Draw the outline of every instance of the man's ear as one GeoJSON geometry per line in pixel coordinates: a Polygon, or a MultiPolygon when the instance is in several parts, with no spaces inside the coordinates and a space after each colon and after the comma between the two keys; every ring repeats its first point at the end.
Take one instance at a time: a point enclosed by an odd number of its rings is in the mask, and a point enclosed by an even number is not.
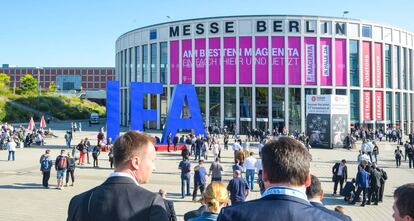
{"type": "Polygon", "coordinates": [[[312,175],[308,174],[306,179],[305,182],[305,186],[306,188],[310,186],[311,184],[311,176],[312,175]]]}
{"type": "Polygon", "coordinates": [[[322,201],[324,197],[324,193],[322,189],[320,193],[320,200],[322,201]]]}
{"type": "Polygon", "coordinates": [[[263,169],[262,172],[262,178],[263,182],[268,182],[269,181],[267,172],[263,169]]]}
{"type": "Polygon", "coordinates": [[[135,156],[135,157],[131,159],[130,163],[132,168],[135,168],[133,169],[138,170],[141,160],[140,160],[139,156],[135,156]]]}

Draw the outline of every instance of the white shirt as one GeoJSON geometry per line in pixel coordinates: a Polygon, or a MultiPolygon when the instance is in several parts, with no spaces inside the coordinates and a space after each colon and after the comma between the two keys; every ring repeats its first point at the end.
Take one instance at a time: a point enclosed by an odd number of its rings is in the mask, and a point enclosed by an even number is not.
{"type": "Polygon", "coordinates": [[[13,141],[11,141],[7,143],[8,152],[9,151],[16,151],[16,148],[17,144],[13,141]]]}
{"type": "Polygon", "coordinates": [[[337,174],[338,176],[342,176],[343,172],[345,166],[341,164],[340,164],[338,168],[337,174]]]}
{"type": "Polygon", "coordinates": [[[373,150],[374,144],[373,146],[372,142],[367,142],[366,148],[366,152],[372,152],[373,150]]]}
{"type": "Polygon", "coordinates": [[[257,171],[259,171],[263,169],[262,162],[261,158],[260,160],[259,158],[256,163],[256,167],[257,171]]]}
{"type": "Polygon", "coordinates": [[[109,179],[111,177],[127,177],[133,180],[138,187],[139,185],[139,184],[133,176],[127,173],[121,172],[113,172],[109,175],[109,179]]]}
{"type": "Polygon", "coordinates": [[[237,151],[241,149],[241,147],[239,143],[237,142],[235,142],[232,147],[233,151],[237,151]]]}
{"type": "Polygon", "coordinates": [[[217,143],[213,145],[213,152],[214,154],[218,154],[219,152],[219,143],[218,145],[217,143]]]}
{"type": "Polygon", "coordinates": [[[257,160],[252,156],[250,156],[244,160],[243,166],[245,170],[255,170],[256,166],[256,164],[257,160]]]}
{"type": "Polygon", "coordinates": [[[259,142],[258,147],[259,152],[261,152],[263,147],[265,146],[261,143],[260,144],[259,142]]]}

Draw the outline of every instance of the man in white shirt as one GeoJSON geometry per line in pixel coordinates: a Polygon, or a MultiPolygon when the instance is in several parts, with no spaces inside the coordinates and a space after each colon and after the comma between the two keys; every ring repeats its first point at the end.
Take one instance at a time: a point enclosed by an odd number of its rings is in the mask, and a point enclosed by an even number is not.
{"type": "Polygon", "coordinates": [[[239,140],[235,140],[234,144],[233,142],[232,148],[234,152],[234,162],[237,158],[237,154],[236,153],[241,150],[241,146],[239,142],[237,141],[239,140]]]}
{"type": "Polygon", "coordinates": [[[15,153],[17,145],[13,140],[14,139],[9,139],[7,144],[8,154],[8,160],[9,162],[12,158],[12,160],[15,161],[15,153]]]}
{"type": "Polygon", "coordinates": [[[257,160],[253,157],[254,153],[252,152],[250,152],[250,156],[246,158],[243,165],[244,169],[246,172],[246,178],[247,182],[250,186],[250,190],[253,191],[254,183],[254,178],[256,166],[257,160]]]}

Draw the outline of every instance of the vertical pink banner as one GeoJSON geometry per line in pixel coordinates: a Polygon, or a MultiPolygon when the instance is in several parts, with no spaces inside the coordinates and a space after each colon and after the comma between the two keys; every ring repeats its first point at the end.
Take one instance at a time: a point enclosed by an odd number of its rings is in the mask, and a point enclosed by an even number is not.
{"type": "Polygon", "coordinates": [[[253,52],[252,45],[252,37],[246,36],[242,36],[244,37],[239,37],[239,48],[240,52],[239,61],[239,83],[244,84],[251,84],[252,82],[252,56],[253,52]]]}
{"type": "Polygon", "coordinates": [[[372,87],[371,60],[372,53],[371,50],[371,42],[365,41],[363,41],[362,48],[362,54],[363,58],[362,65],[363,71],[362,69],[363,75],[363,86],[366,87],[372,87]]]}
{"type": "Polygon", "coordinates": [[[363,94],[363,119],[366,120],[371,120],[373,119],[372,114],[372,91],[365,91],[364,89],[363,94]]]}
{"type": "Polygon", "coordinates": [[[175,41],[170,41],[170,84],[178,84],[179,82],[179,41],[177,40],[173,40],[175,41]]]}
{"type": "Polygon", "coordinates": [[[193,55],[192,46],[192,40],[190,39],[185,39],[187,40],[182,40],[182,54],[181,52],[182,60],[182,83],[185,84],[192,84],[192,59],[193,55]]]}
{"type": "Polygon", "coordinates": [[[320,38],[320,84],[323,85],[332,85],[332,42],[331,38],[320,38]]]}
{"type": "Polygon", "coordinates": [[[209,38],[209,56],[208,60],[209,70],[209,83],[216,84],[220,84],[220,40],[219,36],[214,38],[209,38]]]}
{"type": "Polygon", "coordinates": [[[310,37],[306,37],[304,40],[304,52],[305,60],[304,71],[304,75],[303,80],[304,78],[304,84],[309,85],[316,85],[317,83],[317,69],[316,71],[317,66],[316,57],[317,51],[316,42],[316,38],[310,37]]]}
{"type": "Polygon", "coordinates": [[[269,54],[268,47],[268,37],[266,36],[256,36],[255,39],[255,52],[256,50],[255,57],[255,82],[258,84],[268,84],[268,76],[269,78],[268,69],[268,52],[269,54]]]}
{"type": "Polygon", "coordinates": [[[205,84],[206,82],[206,39],[204,38],[198,38],[200,39],[195,39],[195,83],[198,84],[205,84]]]}
{"type": "Polygon", "coordinates": [[[375,49],[375,55],[374,59],[375,63],[375,87],[380,88],[384,87],[383,86],[383,71],[382,54],[383,54],[382,49],[382,44],[380,43],[375,43],[374,47],[375,49]]]}
{"type": "Polygon", "coordinates": [[[224,83],[227,84],[232,84],[236,83],[236,57],[237,53],[236,42],[236,37],[224,37],[224,62],[223,60],[224,66],[224,83]]]}
{"type": "Polygon", "coordinates": [[[346,40],[344,39],[336,39],[335,42],[335,63],[336,81],[336,85],[339,86],[345,86],[347,85],[346,72],[346,40]]]}
{"type": "Polygon", "coordinates": [[[375,115],[375,120],[384,120],[383,103],[383,92],[381,91],[376,91],[375,94],[375,108],[376,106],[375,115]]]}
{"type": "Polygon", "coordinates": [[[285,84],[285,59],[284,54],[285,56],[285,51],[284,46],[285,48],[284,37],[282,36],[272,36],[271,42],[272,42],[271,48],[272,70],[272,83],[275,84],[285,84]]]}
{"type": "Polygon", "coordinates": [[[300,55],[301,48],[300,37],[288,37],[288,52],[287,50],[288,56],[288,61],[287,59],[289,77],[288,80],[289,84],[299,85],[301,82],[301,74],[300,76],[301,70],[301,53],[300,55]]]}

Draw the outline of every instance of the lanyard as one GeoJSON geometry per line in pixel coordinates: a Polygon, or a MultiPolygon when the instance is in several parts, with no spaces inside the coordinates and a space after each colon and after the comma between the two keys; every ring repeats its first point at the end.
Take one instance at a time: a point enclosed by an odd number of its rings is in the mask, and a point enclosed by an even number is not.
{"type": "Polygon", "coordinates": [[[286,187],[270,187],[272,188],[268,188],[262,195],[262,198],[269,195],[285,195],[295,197],[308,201],[306,194],[301,191],[292,188],[286,187]]]}

